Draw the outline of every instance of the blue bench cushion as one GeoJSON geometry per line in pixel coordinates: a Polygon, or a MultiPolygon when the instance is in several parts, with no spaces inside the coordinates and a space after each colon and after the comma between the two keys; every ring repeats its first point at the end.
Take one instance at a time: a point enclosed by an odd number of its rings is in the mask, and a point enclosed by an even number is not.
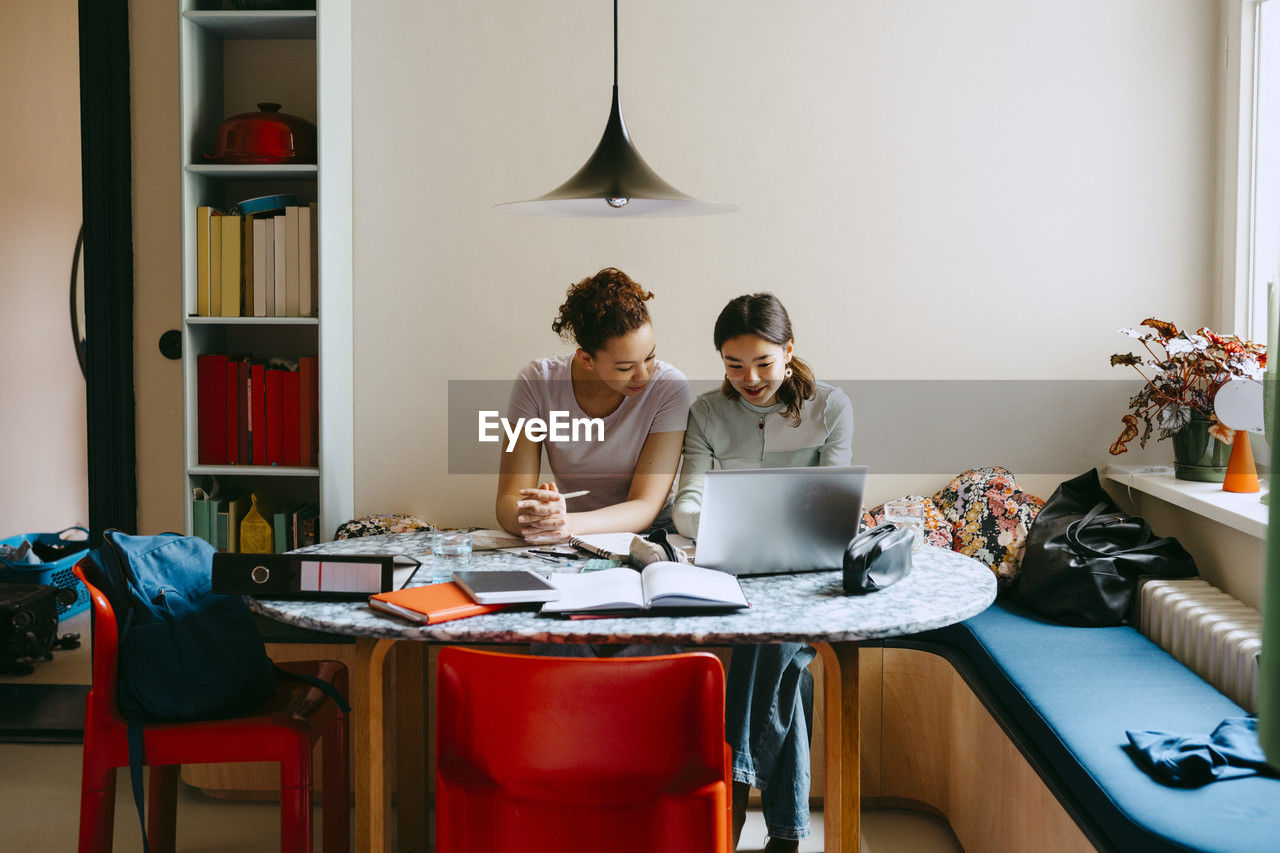
{"type": "Polygon", "coordinates": [[[1252,778],[1218,782],[1196,789],[1178,789],[1160,785],[1143,772],[1127,753],[1126,730],[1156,730],[1183,735],[1208,734],[1223,718],[1245,716],[1244,711],[1132,627],[1078,628],[1052,623],[1009,605],[998,604],[963,623],[918,637],[945,643],[964,651],[1021,729],[1029,736],[1111,843],[1120,850],[1198,850],[1231,852],[1280,849],[1280,779],[1252,778]]]}

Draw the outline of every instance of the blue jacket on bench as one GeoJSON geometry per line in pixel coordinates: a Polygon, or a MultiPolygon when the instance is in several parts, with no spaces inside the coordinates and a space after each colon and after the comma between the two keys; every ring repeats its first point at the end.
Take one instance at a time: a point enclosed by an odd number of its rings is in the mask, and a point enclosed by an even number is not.
{"type": "Polygon", "coordinates": [[[963,651],[1016,726],[1033,742],[1108,843],[1120,851],[1280,851],[1280,779],[1250,778],[1216,782],[1194,790],[1166,787],[1145,774],[1127,753],[1126,730],[1156,730],[1183,735],[1207,734],[1224,718],[1246,716],[1243,710],[1132,627],[1078,628],[1055,624],[1008,605],[998,604],[960,624],[911,638],[944,644],[963,651]]]}

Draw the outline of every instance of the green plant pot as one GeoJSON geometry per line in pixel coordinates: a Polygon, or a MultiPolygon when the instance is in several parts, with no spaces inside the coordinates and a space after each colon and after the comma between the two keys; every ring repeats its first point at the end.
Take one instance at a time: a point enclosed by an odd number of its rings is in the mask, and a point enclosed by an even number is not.
{"type": "Polygon", "coordinates": [[[1191,423],[1172,436],[1175,462],[1175,478],[1204,482],[1223,482],[1231,450],[1230,445],[1222,443],[1209,434],[1210,420],[1199,416],[1193,416],[1191,423]]]}

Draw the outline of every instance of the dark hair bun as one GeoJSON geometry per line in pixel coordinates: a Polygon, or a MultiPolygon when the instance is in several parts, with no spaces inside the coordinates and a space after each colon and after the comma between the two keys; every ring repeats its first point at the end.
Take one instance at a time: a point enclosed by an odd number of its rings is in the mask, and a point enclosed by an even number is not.
{"type": "Polygon", "coordinates": [[[552,330],[567,340],[572,340],[587,353],[594,354],[603,349],[609,339],[629,333],[651,321],[645,302],[653,297],[653,293],[646,290],[620,270],[611,267],[604,270],[571,286],[552,326],[552,330]]]}

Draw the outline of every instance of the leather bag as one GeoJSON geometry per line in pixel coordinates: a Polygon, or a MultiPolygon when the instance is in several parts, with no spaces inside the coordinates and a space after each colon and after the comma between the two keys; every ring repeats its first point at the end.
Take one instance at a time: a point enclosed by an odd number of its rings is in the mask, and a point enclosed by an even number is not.
{"type": "Polygon", "coordinates": [[[912,545],[915,535],[911,529],[891,524],[882,524],[857,534],[846,547],[843,559],[843,586],[846,592],[854,594],[866,594],[886,588],[907,576],[911,570],[912,545]]]}
{"type": "Polygon", "coordinates": [[[1132,600],[1140,577],[1183,578],[1198,576],[1194,560],[1175,538],[1157,538],[1144,518],[1126,515],[1102,489],[1096,469],[1061,484],[1042,509],[1028,533],[1026,549],[1013,595],[1017,605],[1065,624],[1092,627],[1115,626],[1129,622],[1132,600]]]}

